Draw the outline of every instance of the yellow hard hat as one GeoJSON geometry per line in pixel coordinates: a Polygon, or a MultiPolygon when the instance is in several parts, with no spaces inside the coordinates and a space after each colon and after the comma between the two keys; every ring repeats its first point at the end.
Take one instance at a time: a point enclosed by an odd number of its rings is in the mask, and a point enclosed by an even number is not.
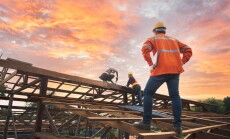
{"type": "Polygon", "coordinates": [[[166,30],[166,28],[163,22],[160,22],[156,23],[156,24],[153,29],[153,31],[158,28],[165,28],[166,30]]]}
{"type": "Polygon", "coordinates": [[[133,75],[133,73],[131,72],[129,72],[128,75],[133,75]]]}

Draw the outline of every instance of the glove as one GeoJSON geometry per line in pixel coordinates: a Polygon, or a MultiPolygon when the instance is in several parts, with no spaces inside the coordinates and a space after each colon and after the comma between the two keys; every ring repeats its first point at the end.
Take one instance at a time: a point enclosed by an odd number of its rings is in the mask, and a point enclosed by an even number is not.
{"type": "Polygon", "coordinates": [[[184,66],[184,63],[181,61],[182,66],[184,66]]]}
{"type": "Polygon", "coordinates": [[[150,66],[149,67],[150,73],[154,68],[155,70],[156,65],[154,64],[150,66]]]}

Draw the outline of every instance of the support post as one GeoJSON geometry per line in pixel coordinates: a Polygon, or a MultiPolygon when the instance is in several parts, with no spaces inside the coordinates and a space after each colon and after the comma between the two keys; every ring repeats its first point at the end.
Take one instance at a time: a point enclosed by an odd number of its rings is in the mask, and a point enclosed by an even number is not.
{"type": "Polygon", "coordinates": [[[187,110],[190,111],[191,109],[190,110],[190,105],[191,104],[187,103],[187,110]]]}
{"type": "Polygon", "coordinates": [[[168,108],[168,101],[167,100],[163,100],[163,108],[166,109],[168,108]]]}
{"type": "Polygon", "coordinates": [[[14,116],[11,112],[12,116],[12,120],[14,129],[15,139],[19,139],[18,138],[16,130],[15,121],[14,116]]]}
{"type": "Polygon", "coordinates": [[[12,106],[13,102],[14,92],[11,92],[9,101],[7,113],[5,127],[4,128],[3,139],[7,139],[8,131],[8,129],[10,118],[12,115],[12,106]]]}
{"type": "MultiPolygon", "coordinates": [[[[37,114],[35,126],[35,132],[41,132],[42,120],[43,111],[44,105],[42,102],[42,100],[40,100],[38,101],[37,114]]],[[[44,77],[41,77],[41,82],[40,91],[39,95],[41,96],[45,96],[47,91],[47,89],[48,79],[44,77]]],[[[35,139],[40,139],[36,137],[35,139]]]]}
{"type": "Polygon", "coordinates": [[[81,120],[81,116],[79,116],[78,121],[77,127],[75,132],[75,136],[78,135],[79,135],[80,131],[80,126],[81,120]]]}
{"type": "Polygon", "coordinates": [[[125,92],[123,92],[123,102],[126,106],[128,103],[127,93],[125,92]]]}

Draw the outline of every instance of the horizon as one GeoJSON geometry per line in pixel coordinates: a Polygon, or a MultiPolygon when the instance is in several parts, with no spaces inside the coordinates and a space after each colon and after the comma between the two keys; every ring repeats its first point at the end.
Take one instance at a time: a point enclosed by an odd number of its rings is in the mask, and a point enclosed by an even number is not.
{"type": "MultiPolygon", "coordinates": [[[[143,91],[149,76],[148,64],[144,60],[141,53],[141,48],[144,41],[149,37],[153,36],[152,29],[156,22],[160,21],[164,22],[167,28],[166,35],[170,36],[177,39],[191,47],[193,51],[193,55],[190,60],[184,67],[185,72],[180,75],[180,92],[181,98],[192,100],[204,99],[213,97],[220,99],[229,96],[230,88],[230,60],[227,59],[230,57],[230,41],[228,38],[230,35],[230,30],[228,25],[230,25],[230,1],[226,0],[218,1],[212,0],[208,1],[190,0],[186,1],[180,0],[175,1],[159,0],[128,1],[118,0],[114,1],[110,0],[106,1],[101,0],[93,2],[89,0],[82,1],[72,0],[63,1],[59,0],[35,1],[7,0],[3,0],[0,6],[0,53],[3,59],[8,57],[33,64],[33,66],[63,73],[95,80],[99,80],[99,76],[109,67],[113,67],[117,69],[119,73],[119,79],[117,84],[125,86],[128,79],[127,72],[133,72],[135,77],[141,85],[143,91]]],[[[169,95],[165,84],[156,92],[160,94],[169,95]]]]}

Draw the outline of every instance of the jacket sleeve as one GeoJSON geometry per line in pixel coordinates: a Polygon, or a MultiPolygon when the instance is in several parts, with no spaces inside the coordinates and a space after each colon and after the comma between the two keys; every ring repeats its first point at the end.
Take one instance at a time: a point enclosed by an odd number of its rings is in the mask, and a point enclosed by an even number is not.
{"type": "Polygon", "coordinates": [[[152,43],[148,40],[143,44],[142,49],[142,53],[143,57],[145,60],[146,62],[147,60],[148,65],[151,66],[153,65],[152,59],[150,55],[150,54],[153,49],[152,43]]]}
{"type": "Polygon", "coordinates": [[[183,64],[187,63],[190,59],[192,55],[192,49],[188,46],[178,41],[179,49],[180,49],[180,53],[183,54],[182,59],[183,64]]]}

